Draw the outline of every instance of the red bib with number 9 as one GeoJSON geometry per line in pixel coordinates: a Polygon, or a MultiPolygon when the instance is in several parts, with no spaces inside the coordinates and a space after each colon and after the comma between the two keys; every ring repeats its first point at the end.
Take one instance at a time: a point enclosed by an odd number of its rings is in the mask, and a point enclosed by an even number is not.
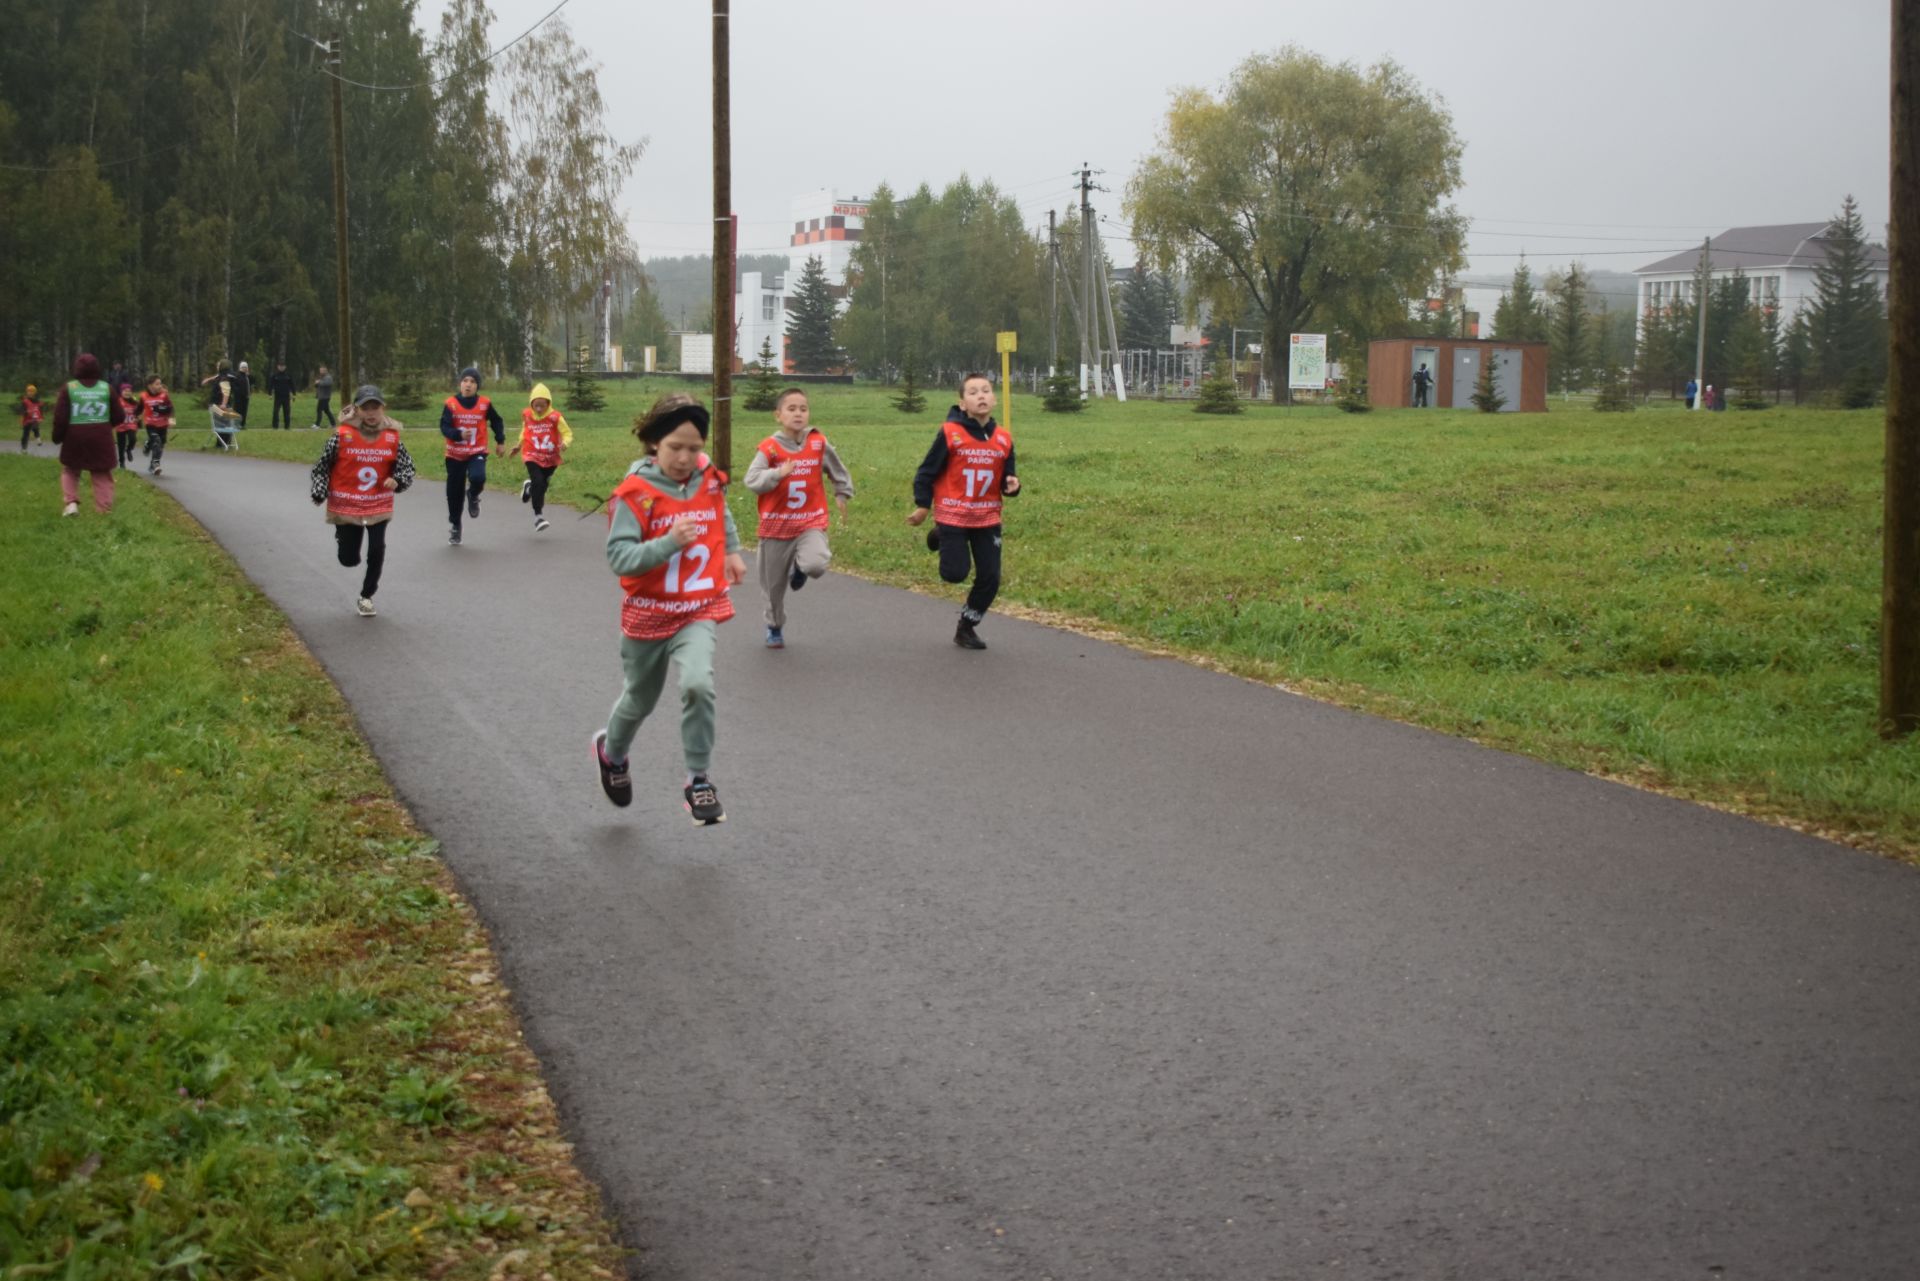
{"type": "Polygon", "coordinates": [[[775,468],[787,461],[793,462],[793,471],[773,489],[758,497],[758,538],[791,539],[808,530],[828,528],[829,517],[823,477],[825,438],[816,431],[811,431],[797,449],[789,448],[779,436],[768,437],[759,447],[769,465],[775,468]]]}
{"type": "Polygon", "coordinates": [[[394,493],[383,484],[393,473],[400,445],[399,432],[388,427],[369,440],[352,427],[341,424],[336,435],[336,452],[330,476],[326,504],[327,513],[352,520],[391,516],[394,506],[394,493]]]}
{"type": "Polygon", "coordinates": [[[952,422],[943,426],[948,438],[948,459],[945,469],[935,481],[933,515],[935,523],[968,528],[989,527],[1000,523],[1003,504],[1002,488],[1007,462],[1014,446],[1009,432],[997,424],[988,440],[980,441],[952,422]]]}
{"type": "Polygon", "coordinates": [[[700,532],[695,541],[679,549],[664,564],[644,573],[620,578],[624,598],[621,613],[623,635],[640,640],[664,639],[694,620],[726,621],[734,612],[725,575],[726,540],[724,474],[708,467],[693,495],[683,499],[666,495],[639,476],[629,475],[615,490],[609,501],[609,519],[622,503],[636,516],[644,541],[663,537],[681,517],[694,521],[700,532]]]}

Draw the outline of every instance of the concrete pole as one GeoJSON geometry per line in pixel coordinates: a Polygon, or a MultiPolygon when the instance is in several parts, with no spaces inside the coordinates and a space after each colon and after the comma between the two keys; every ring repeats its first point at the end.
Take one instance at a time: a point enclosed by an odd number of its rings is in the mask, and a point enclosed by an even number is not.
{"type": "Polygon", "coordinates": [[[1693,409],[1702,412],[1705,408],[1704,358],[1706,339],[1706,322],[1710,289],[1710,237],[1703,240],[1698,277],[1696,304],[1698,327],[1695,382],[1696,391],[1693,409]]]}

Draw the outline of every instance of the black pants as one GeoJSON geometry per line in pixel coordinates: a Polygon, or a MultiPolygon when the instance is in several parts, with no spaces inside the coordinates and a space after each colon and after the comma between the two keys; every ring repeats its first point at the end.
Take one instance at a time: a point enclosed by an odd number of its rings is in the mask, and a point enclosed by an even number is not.
{"type": "Polygon", "coordinates": [[[148,427],[145,451],[150,459],[149,471],[158,471],[168,436],[168,429],[148,427]]]}
{"type": "Polygon", "coordinates": [[[1413,407],[1427,407],[1428,387],[1426,383],[1416,382],[1414,388],[1413,407]]]}
{"type": "Polygon", "coordinates": [[[330,396],[323,396],[318,397],[315,413],[314,426],[318,428],[321,417],[325,417],[330,428],[337,426],[335,418],[330,406],[330,396]]]}
{"type": "Polygon", "coordinates": [[[290,395],[276,393],[274,399],[271,424],[271,429],[291,429],[291,410],[290,395]]]}
{"type": "Polygon", "coordinates": [[[944,582],[957,583],[966,581],[971,566],[974,580],[966,601],[963,618],[978,623],[996,598],[1001,579],[1001,526],[970,528],[935,523],[939,546],[939,571],[944,582]]]}
{"type": "Polygon", "coordinates": [[[543,513],[544,500],[550,481],[557,468],[528,462],[526,468],[531,485],[530,499],[534,514],[537,516],[543,513]]]}
{"type": "Polygon", "coordinates": [[[21,434],[21,448],[23,452],[27,450],[30,435],[34,440],[40,439],[40,426],[36,423],[23,423],[21,434]]]}
{"type": "Polygon", "coordinates": [[[132,431],[114,431],[119,467],[130,468],[132,458],[134,454],[136,433],[132,431]]]}
{"type": "Polygon", "coordinates": [[[469,494],[477,497],[485,487],[487,457],[483,454],[469,459],[459,460],[450,458],[446,460],[447,477],[446,490],[450,524],[457,527],[461,526],[465,508],[465,500],[469,494]]]}
{"type": "Polygon", "coordinates": [[[384,563],[387,522],[372,525],[344,524],[335,527],[339,562],[348,568],[360,564],[363,535],[366,543],[366,568],[360,595],[364,598],[371,598],[376,592],[384,563]]]}

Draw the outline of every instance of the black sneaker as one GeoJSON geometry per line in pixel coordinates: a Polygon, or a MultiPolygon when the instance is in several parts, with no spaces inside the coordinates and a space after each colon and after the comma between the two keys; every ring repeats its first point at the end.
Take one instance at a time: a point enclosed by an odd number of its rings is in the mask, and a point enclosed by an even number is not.
{"type": "Polygon", "coordinates": [[[790,590],[796,592],[802,589],[808,581],[807,575],[797,567],[790,572],[788,583],[790,590]]]}
{"type": "Polygon", "coordinates": [[[696,826],[714,825],[725,821],[725,813],[720,803],[713,783],[703,774],[697,774],[683,790],[684,804],[696,826]]]}
{"type": "Polygon", "coordinates": [[[530,478],[523,482],[521,489],[521,501],[523,504],[530,503],[532,484],[530,478]]]}
{"type": "Polygon", "coordinates": [[[959,622],[954,637],[954,644],[969,650],[986,650],[987,644],[977,636],[974,623],[963,617],[959,622]]]}
{"type": "Polygon", "coordinates": [[[467,507],[469,518],[477,518],[479,513],[480,501],[480,496],[477,492],[469,495],[467,507]]]}
{"type": "Polygon", "coordinates": [[[457,525],[450,525],[448,542],[450,546],[459,546],[461,543],[461,528],[457,525]]]}
{"type": "Polygon", "coordinates": [[[601,785],[608,799],[617,806],[625,807],[630,804],[633,796],[630,773],[627,763],[614,764],[608,757],[605,750],[606,733],[602,730],[595,733],[592,740],[592,748],[599,771],[601,785]]]}
{"type": "Polygon", "coordinates": [[[931,552],[938,552],[940,545],[940,541],[937,529],[930,529],[926,536],[926,543],[927,549],[931,552]]]}

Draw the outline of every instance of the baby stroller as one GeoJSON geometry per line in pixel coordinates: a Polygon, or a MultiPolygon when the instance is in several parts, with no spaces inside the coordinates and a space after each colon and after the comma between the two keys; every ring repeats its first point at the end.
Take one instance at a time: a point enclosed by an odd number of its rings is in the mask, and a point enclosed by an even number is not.
{"type": "Polygon", "coordinates": [[[213,441],[216,447],[224,451],[237,451],[238,447],[237,433],[241,430],[243,424],[240,416],[236,411],[224,410],[218,404],[210,407],[210,429],[213,441]]]}

